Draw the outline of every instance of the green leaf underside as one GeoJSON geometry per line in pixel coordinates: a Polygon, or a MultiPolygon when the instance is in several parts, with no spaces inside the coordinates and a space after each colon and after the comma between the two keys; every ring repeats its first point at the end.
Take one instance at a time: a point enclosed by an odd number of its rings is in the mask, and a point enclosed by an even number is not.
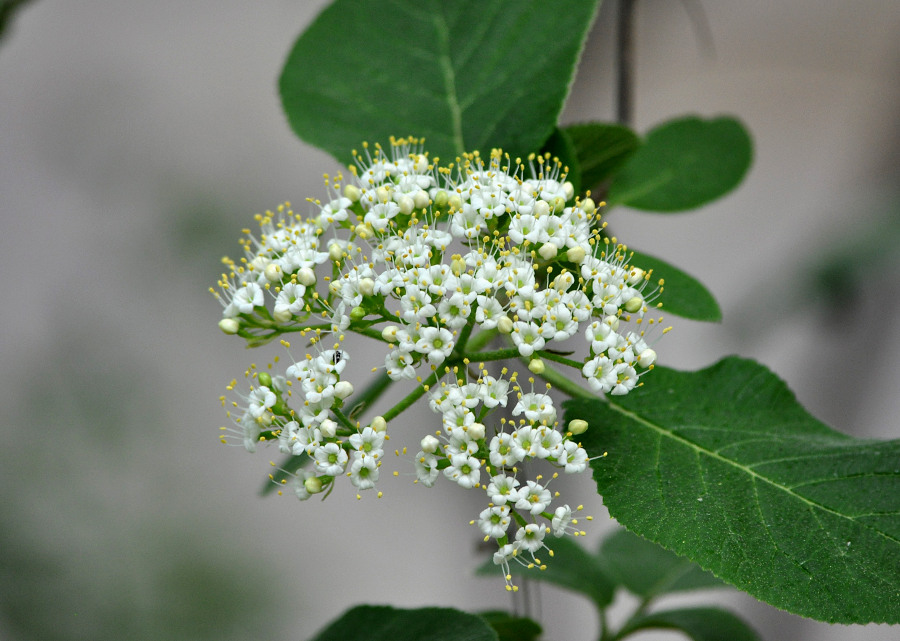
{"type": "Polygon", "coordinates": [[[503,611],[486,611],[477,614],[488,623],[496,633],[499,641],[536,641],[542,633],[541,625],[530,619],[521,617],[515,617],[503,611]]]}
{"type": "Polygon", "coordinates": [[[603,540],[600,550],[599,559],[601,566],[605,568],[608,575],[631,592],[648,600],[665,593],[724,587],[722,581],[702,569],[696,564],[626,530],[619,530],[603,540]]]}
{"type": "MultiPolygon", "coordinates": [[[[613,598],[615,585],[601,567],[597,559],[574,541],[566,537],[559,538],[547,537],[544,542],[555,553],[552,558],[541,559],[547,566],[545,570],[535,568],[527,569],[515,562],[510,563],[510,573],[515,577],[521,577],[550,583],[584,595],[602,608],[610,604],[613,598]]],[[[496,576],[498,581],[502,580],[500,568],[489,561],[477,569],[477,574],[483,576],[496,576]]]]}
{"type": "Polygon", "coordinates": [[[431,641],[498,641],[497,635],[485,621],[478,616],[447,608],[427,608],[408,610],[396,609],[386,606],[358,606],[346,612],[317,635],[312,641],[420,641],[425,638],[431,641]]]}
{"type": "Polygon", "coordinates": [[[838,433],[807,414],[781,380],[756,362],[731,357],[699,372],[681,372],[657,366],[642,387],[608,402],[579,399],[566,402],[566,421],[582,417],[591,423],[581,442],[592,457],[608,451],[607,457],[593,461],[594,478],[611,515],[631,530],[699,563],[717,576],[760,599],[790,612],[833,623],[900,622],[900,441],[860,440],[838,433]]]}
{"type": "Polygon", "coordinates": [[[694,277],[662,260],[629,248],[629,252],[633,252],[634,257],[628,262],[646,271],[653,270],[651,282],[656,283],[661,277],[664,281],[664,286],[657,302],[663,302],[662,312],[694,320],[705,321],[721,321],[722,313],[718,303],[709,291],[694,277]]]}
{"type": "Polygon", "coordinates": [[[686,117],[664,123],[649,132],[644,143],[614,176],[607,198],[610,205],[625,205],[636,209],[659,212],[675,212],[696,208],[728,193],[740,183],[750,166],[752,159],[752,142],[744,127],[735,119],[724,117],[707,120],[696,117],[686,117]]]}
{"type": "Polygon", "coordinates": [[[758,641],[759,637],[744,621],[728,611],[716,608],[688,608],[654,613],[642,616],[628,625],[626,629],[619,633],[619,638],[638,630],[647,629],[673,629],[681,631],[694,641],[758,641]]]}
{"type": "Polygon", "coordinates": [[[596,188],[601,182],[605,180],[628,160],[641,145],[640,139],[633,131],[621,125],[601,123],[584,123],[566,127],[562,130],[571,138],[580,165],[582,185],[583,190],[596,188]]]}
{"type": "Polygon", "coordinates": [[[299,38],[289,56],[280,79],[280,94],[290,125],[298,136],[348,164],[351,151],[364,141],[386,143],[391,135],[425,137],[429,152],[447,163],[463,152],[501,147],[513,157],[537,151],[551,134],[568,92],[585,37],[600,0],[561,0],[552,3],[461,0],[449,3],[436,0],[335,0],[299,38]]]}

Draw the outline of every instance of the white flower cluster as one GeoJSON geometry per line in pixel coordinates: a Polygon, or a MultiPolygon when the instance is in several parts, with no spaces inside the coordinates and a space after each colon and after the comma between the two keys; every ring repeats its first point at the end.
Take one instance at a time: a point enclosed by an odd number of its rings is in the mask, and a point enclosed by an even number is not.
{"type": "Polygon", "coordinates": [[[248,369],[250,388],[229,410],[239,438],[251,452],[259,440],[276,441],[283,452],[308,455],[314,463],[293,475],[300,499],[333,487],[335,477],[346,474],[359,490],[374,487],[381,462],[386,423],[428,392],[432,408],[443,417],[443,429],[424,438],[416,463],[419,482],[431,486],[441,473],[463,487],[486,489],[491,503],[477,521],[484,534],[500,542],[499,564],[505,565],[522,550],[534,557],[547,531],[562,535],[574,522],[568,505],[549,512],[550,492],[540,478],[521,483],[516,477],[520,463],[539,458],[567,472],[580,472],[587,467],[587,455],[569,432],[558,431],[556,412],[549,394],[522,390],[507,366],[496,379],[484,363],[522,360],[533,373],[551,380],[545,360],[577,368],[593,392],[628,394],[657,360],[650,335],[663,319],[651,317],[662,282],[630,263],[627,248],[608,236],[593,199],[577,197],[558,160],[533,155],[524,163],[494,150],[486,160],[475,152],[444,166],[424,153],[419,140],[393,140],[390,153],[365,147],[348,177],[325,178],[331,195],[327,202],[311,201],[311,216],[296,215],[288,204],[258,217],[260,236],[246,232],[239,262],[224,259],[228,269],[213,292],[224,306],[220,329],[257,345],[294,332],[313,345],[313,353],[289,364],[282,377],[248,369]],[[402,402],[364,427],[352,419],[374,400],[367,394],[345,414],[344,405],[354,387],[341,378],[350,357],[343,340],[350,331],[384,343],[383,372],[393,381],[416,380],[416,387],[402,402]],[[512,392],[518,396],[511,417],[488,429],[484,421],[512,392]],[[557,348],[581,335],[581,345],[564,354],[557,348]],[[513,543],[506,537],[513,520],[518,526],[513,543]],[[538,517],[548,519],[550,526],[538,526],[538,517]],[[484,351],[504,339],[502,348],[484,351]],[[333,347],[321,348],[329,336],[333,347]]]}

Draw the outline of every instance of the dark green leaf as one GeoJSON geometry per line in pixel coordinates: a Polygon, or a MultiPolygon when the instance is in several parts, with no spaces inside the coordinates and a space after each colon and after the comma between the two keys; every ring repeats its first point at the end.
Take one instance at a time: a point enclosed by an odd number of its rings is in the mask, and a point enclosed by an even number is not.
{"type": "Polygon", "coordinates": [[[544,144],[541,150],[543,152],[548,152],[559,160],[567,170],[566,179],[572,183],[575,193],[580,194],[582,187],[582,183],[580,166],[575,147],[572,140],[564,129],[555,128],[553,133],[544,144]]]}
{"type": "Polygon", "coordinates": [[[717,302],[710,292],[696,279],[683,271],[657,258],[629,249],[635,256],[628,262],[646,271],[653,270],[652,282],[657,282],[661,277],[664,281],[664,286],[658,301],[663,303],[662,311],[685,318],[703,321],[721,321],[722,314],[717,302]]]}
{"type": "Polygon", "coordinates": [[[282,463],[266,480],[263,486],[260,490],[260,494],[264,496],[284,486],[289,478],[300,469],[309,463],[312,460],[304,453],[299,455],[293,455],[286,458],[282,463]]]}
{"type": "Polygon", "coordinates": [[[427,608],[407,610],[396,609],[386,606],[358,606],[346,612],[317,635],[312,641],[420,641],[424,639],[431,641],[498,641],[497,635],[485,621],[478,616],[447,608],[427,608]]]}
{"type": "MultiPolygon", "coordinates": [[[[545,570],[527,569],[517,563],[510,563],[511,575],[550,583],[585,595],[601,608],[609,605],[612,601],[615,585],[600,566],[596,558],[567,536],[557,539],[547,539],[546,542],[555,555],[542,560],[547,566],[545,570]]],[[[489,561],[477,570],[477,574],[484,576],[495,576],[498,581],[502,581],[501,569],[489,561]]]]}
{"type": "Polygon", "coordinates": [[[652,598],[665,593],[698,589],[723,587],[723,583],[713,575],[704,571],[696,564],[626,530],[618,530],[603,541],[600,552],[600,562],[610,576],[633,593],[646,599],[652,598]]]}
{"type": "Polygon", "coordinates": [[[680,372],[658,366],[646,379],[646,384],[626,395],[605,401],[580,399],[567,402],[566,421],[581,417],[591,424],[581,441],[591,456],[607,451],[609,456],[592,461],[595,480],[611,515],[633,531],[695,561],[715,575],[762,600],[790,612],[832,623],[900,622],[900,439],[886,442],[855,439],[832,430],[808,414],[781,380],[758,363],[733,357],[699,372],[680,372]]]}
{"type": "Polygon", "coordinates": [[[661,212],[673,212],[693,209],[725,195],[739,184],[748,170],[752,160],[752,143],[748,133],[738,121],[727,117],[706,120],[696,117],[688,117],[667,122],[650,131],[645,142],[614,176],[607,199],[611,205],[625,205],[637,209],[661,212]]]}
{"type": "Polygon", "coordinates": [[[531,619],[520,617],[515,617],[503,611],[489,611],[478,613],[493,629],[497,633],[499,641],[536,641],[542,632],[541,626],[531,619]]]}
{"type": "Polygon", "coordinates": [[[504,2],[500,0],[393,0],[387,3],[364,0],[335,0],[299,38],[289,56],[280,79],[280,94],[291,127],[302,139],[325,150],[344,163],[351,160],[350,151],[364,140],[386,144],[391,135],[425,137],[428,151],[448,162],[464,151],[501,147],[514,157],[536,152],[551,134],[565,100],[586,35],[597,9],[598,0],[558,0],[554,2],[504,2]]]}
{"type": "Polygon", "coordinates": [[[582,190],[594,189],[627,161],[627,160],[641,145],[638,136],[628,128],[620,125],[600,123],[587,123],[568,126],[562,130],[571,137],[580,166],[582,177],[582,190]]]}
{"type": "Polygon", "coordinates": [[[740,618],[728,611],[716,608],[693,608],[666,611],[645,615],[632,622],[617,635],[620,639],[638,630],[663,628],[679,630],[695,641],[758,641],[759,637],[753,629],[740,618]]]}

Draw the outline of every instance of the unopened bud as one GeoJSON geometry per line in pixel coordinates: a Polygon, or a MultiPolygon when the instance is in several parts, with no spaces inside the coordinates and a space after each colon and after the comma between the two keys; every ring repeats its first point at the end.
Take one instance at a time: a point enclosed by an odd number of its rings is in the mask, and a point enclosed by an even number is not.
{"type": "Polygon", "coordinates": [[[330,419],[326,419],[320,424],[319,428],[323,437],[328,438],[335,438],[336,432],[338,426],[336,422],[330,419]]]}
{"type": "Polygon", "coordinates": [[[337,262],[343,259],[343,250],[339,243],[335,242],[331,242],[328,247],[328,256],[333,262],[337,262]]]}
{"type": "Polygon", "coordinates": [[[640,353],[638,357],[638,364],[642,367],[649,367],[655,363],[657,358],[657,354],[653,349],[647,348],[640,353]]]}
{"type": "Polygon", "coordinates": [[[423,452],[430,454],[432,454],[436,451],[439,446],[439,441],[435,436],[431,435],[427,435],[423,437],[420,443],[423,452]]]}
{"type": "Polygon", "coordinates": [[[570,181],[566,181],[563,185],[563,190],[566,201],[571,200],[574,196],[575,191],[574,186],[570,181]]]}
{"type": "Polygon", "coordinates": [[[264,271],[265,278],[270,282],[281,281],[283,274],[281,266],[276,263],[269,263],[266,267],[264,271]]]}
{"type": "Polygon", "coordinates": [[[388,342],[393,343],[397,341],[397,337],[398,327],[395,325],[389,325],[384,327],[381,334],[383,339],[388,342]]]}
{"type": "Polygon", "coordinates": [[[429,165],[428,158],[422,154],[418,154],[415,159],[415,162],[413,166],[416,173],[422,174],[428,170],[429,165]]]}
{"type": "Polygon", "coordinates": [[[359,281],[359,292],[365,296],[371,296],[374,294],[375,282],[373,279],[367,277],[363,278],[359,281]]]}
{"type": "Polygon", "coordinates": [[[510,334],[513,329],[513,321],[507,316],[503,316],[498,319],[497,328],[500,333],[506,334],[510,334]]]}
{"type": "Polygon", "coordinates": [[[451,209],[458,210],[461,208],[462,204],[461,198],[456,194],[449,196],[448,203],[451,209]]]}
{"type": "Polygon", "coordinates": [[[454,275],[458,276],[464,272],[466,268],[466,264],[462,257],[458,254],[454,254],[452,258],[451,263],[451,270],[454,275]]]}
{"type": "Polygon", "coordinates": [[[539,358],[535,358],[529,361],[528,369],[532,372],[539,375],[545,371],[545,365],[542,359],[539,358]]]}
{"type": "Polygon", "coordinates": [[[630,299],[624,304],[624,308],[627,312],[632,313],[636,312],[642,308],[644,301],[640,296],[635,296],[630,299]]]}
{"type": "Polygon", "coordinates": [[[272,379],[271,375],[267,372],[259,372],[257,375],[257,379],[260,385],[271,388],[272,386],[272,379]]]}
{"type": "Polygon", "coordinates": [[[311,494],[315,494],[319,493],[323,490],[323,486],[322,481],[317,477],[313,476],[308,478],[304,482],[304,486],[307,492],[311,494]]]}
{"type": "Polygon", "coordinates": [[[580,419],[575,419],[570,421],[568,425],[568,431],[574,435],[579,435],[584,433],[588,429],[588,425],[587,421],[580,419]]]}
{"type": "Polygon", "coordinates": [[[288,308],[281,308],[274,311],[272,315],[273,318],[277,323],[282,324],[286,323],[291,320],[293,315],[288,308]]]}
{"type": "Polygon", "coordinates": [[[439,190],[435,195],[433,200],[435,208],[444,208],[448,204],[449,200],[449,194],[444,190],[439,190]]]}
{"type": "Polygon", "coordinates": [[[316,277],[315,273],[311,268],[307,267],[302,267],[297,273],[297,281],[302,285],[306,287],[310,287],[316,283],[316,277]]]}
{"type": "Polygon", "coordinates": [[[533,212],[535,217],[539,218],[550,214],[550,207],[548,203],[542,200],[538,200],[534,206],[533,212]]]}
{"type": "Polygon", "coordinates": [[[427,191],[421,190],[414,195],[413,200],[415,208],[420,209],[426,208],[429,204],[430,200],[427,191]]]}
{"type": "Polygon", "coordinates": [[[365,318],[367,314],[365,310],[361,307],[358,306],[351,309],[350,314],[349,314],[351,321],[358,322],[365,318]]]}
{"type": "Polygon", "coordinates": [[[596,210],[596,203],[590,198],[588,197],[581,201],[580,206],[581,209],[584,213],[589,215],[594,213],[596,210]]]}
{"type": "Polygon", "coordinates": [[[386,432],[387,426],[385,419],[380,415],[374,417],[371,423],[372,429],[376,432],[386,432]]]}
{"type": "Polygon", "coordinates": [[[354,185],[349,185],[349,184],[344,187],[343,194],[344,196],[353,202],[357,202],[361,197],[361,192],[359,188],[354,185]]]}
{"type": "Polygon", "coordinates": [[[335,384],[334,389],[334,397],[341,399],[345,399],[353,393],[354,389],[352,384],[348,381],[340,381],[335,384]]]}
{"type": "Polygon", "coordinates": [[[570,248],[567,253],[567,257],[570,262],[577,264],[583,262],[586,256],[586,252],[584,248],[580,246],[575,246],[577,247],[570,248]]]}
{"type": "Polygon", "coordinates": [[[411,214],[415,209],[416,205],[414,200],[409,196],[404,195],[399,199],[398,203],[400,210],[401,214],[407,215],[411,214]]]}
{"type": "Polygon", "coordinates": [[[560,196],[556,196],[551,202],[552,210],[554,214],[558,214],[562,212],[565,208],[566,199],[560,196]]]}
{"type": "Polygon", "coordinates": [[[218,326],[222,332],[229,335],[233,335],[238,333],[240,329],[240,320],[233,318],[224,318],[219,321],[218,326]]]}
{"type": "Polygon", "coordinates": [[[379,203],[388,203],[391,199],[391,192],[386,186],[380,186],[376,191],[376,197],[379,203]]]}
{"type": "Polygon", "coordinates": [[[366,224],[362,223],[357,225],[354,229],[354,233],[359,237],[363,239],[369,238],[371,234],[369,228],[366,224]]]}
{"type": "Polygon", "coordinates": [[[628,285],[634,286],[639,283],[644,279],[645,275],[644,270],[635,267],[630,270],[626,281],[628,285]]]}
{"type": "Polygon", "coordinates": [[[484,424],[477,422],[470,424],[466,429],[466,432],[468,436],[474,440],[479,440],[484,438],[485,436],[486,429],[484,424]]]}
{"type": "Polygon", "coordinates": [[[552,243],[549,242],[542,245],[538,252],[543,259],[548,260],[555,258],[558,252],[558,248],[552,243]]]}

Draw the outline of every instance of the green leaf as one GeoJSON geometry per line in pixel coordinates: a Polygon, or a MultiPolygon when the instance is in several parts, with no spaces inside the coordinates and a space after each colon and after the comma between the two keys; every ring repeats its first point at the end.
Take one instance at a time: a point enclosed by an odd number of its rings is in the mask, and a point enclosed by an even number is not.
{"type": "Polygon", "coordinates": [[[644,143],[614,177],[606,200],[612,205],[625,205],[636,209],[660,212],[673,212],[693,209],[725,195],[739,184],[748,170],[752,160],[752,142],[744,127],[735,119],[724,117],[706,120],[696,117],[686,117],[664,123],[649,132],[644,143]]]}
{"type": "MultiPolygon", "coordinates": [[[[510,563],[510,571],[512,575],[538,581],[544,581],[585,595],[602,609],[612,602],[615,585],[601,567],[597,559],[568,537],[544,540],[554,553],[552,558],[541,559],[546,563],[546,570],[528,569],[517,563],[510,563]]],[[[476,571],[479,576],[494,576],[501,581],[501,570],[489,560],[476,571]]]]}
{"type": "Polygon", "coordinates": [[[717,302],[710,292],[694,277],[662,260],[636,251],[629,248],[629,252],[633,252],[634,257],[628,262],[646,271],[653,270],[652,282],[657,282],[661,277],[664,281],[664,286],[658,301],[663,303],[662,311],[685,318],[703,321],[721,321],[722,313],[717,302]]]}
{"type": "Polygon", "coordinates": [[[665,593],[699,589],[724,587],[723,583],[713,575],[701,569],[698,565],[632,533],[622,529],[605,538],[600,549],[600,562],[610,576],[633,593],[648,600],[665,593]]]}
{"type": "Polygon", "coordinates": [[[280,94],[290,125],[300,138],[325,150],[344,163],[351,160],[350,151],[364,140],[386,144],[391,135],[425,137],[428,151],[448,162],[465,151],[503,147],[513,158],[537,151],[552,132],[568,92],[589,26],[592,22],[600,0],[558,0],[554,2],[504,2],[500,0],[392,0],[384,3],[365,0],[337,0],[324,10],[299,38],[289,56],[280,79],[280,94]]]}
{"type": "Polygon", "coordinates": [[[776,607],[821,621],[847,623],[900,623],[900,441],[860,440],[838,433],[806,413],[782,381],[756,362],[731,357],[699,372],[680,372],[659,366],[632,393],[605,401],[580,399],[567,402],[566,421],[581,417],[591,424],[581,441],[590,455],[609,454],[592,462],[595,480],[610,514],[631,530],[693,560],[727,582],[776,607]]]}
{"type": "Polygon", "coordinates": [[[488,623],[497,634],[499,641],[536,641],[542,632],[541,626],[533,620],[522,617],[515,617],[503,611],[486,611],[477,614],[488,623]]]}
{"type": "Polygon", "coordinates": [[[579,162],[582,175],[582,188],[593,190],[626,162],[641,145],[640,139],[633,131],[621,125],[600,123],[586,123],[568,126],[562,130],[571,138],[579,162]]]}
{"type": "Polygon", "coordinates": [[[572,140],[564,129],[555,128],[552,135],[547,140],[540,151],[545,152],[549,152],[553,157],[557,157],[564,167],[568,169],[566,177],[567,181],[572,182],[575,194],[580,194],[582,187],[582,182],[580,165],[576,150],[572,140]]]}
{"type": "Polygon", "coordinates": [[[299,455],[292,455],[286,458],[281,464],[265,481],[263,486],[260,490],[260,494],[264,496],[284,486],[288,479],[298,470],[308,464],[311,460],[307,454],[303,453],[299,455]]]}
{"type": "Polygon", "coordinates": [[[639,630],[664,628],[679,630],[695,641],[758,641],[759,637],[753,629],[741,619],[729,611],[716,608],[691,608],[666,611],[645,615],[631,622],[616,636],[620,639],[639,630]]]}
{"type": "Polygon", "coordinates": [[[314,637],[313,641],[418,641],[425,639],[432,641],[498,641],[497,635],[485,621],[478,616],[447,608],[427,608],[407,610],[397,609],[386,606],[367,606],[363,605],[349,610],[314,637]]]}

